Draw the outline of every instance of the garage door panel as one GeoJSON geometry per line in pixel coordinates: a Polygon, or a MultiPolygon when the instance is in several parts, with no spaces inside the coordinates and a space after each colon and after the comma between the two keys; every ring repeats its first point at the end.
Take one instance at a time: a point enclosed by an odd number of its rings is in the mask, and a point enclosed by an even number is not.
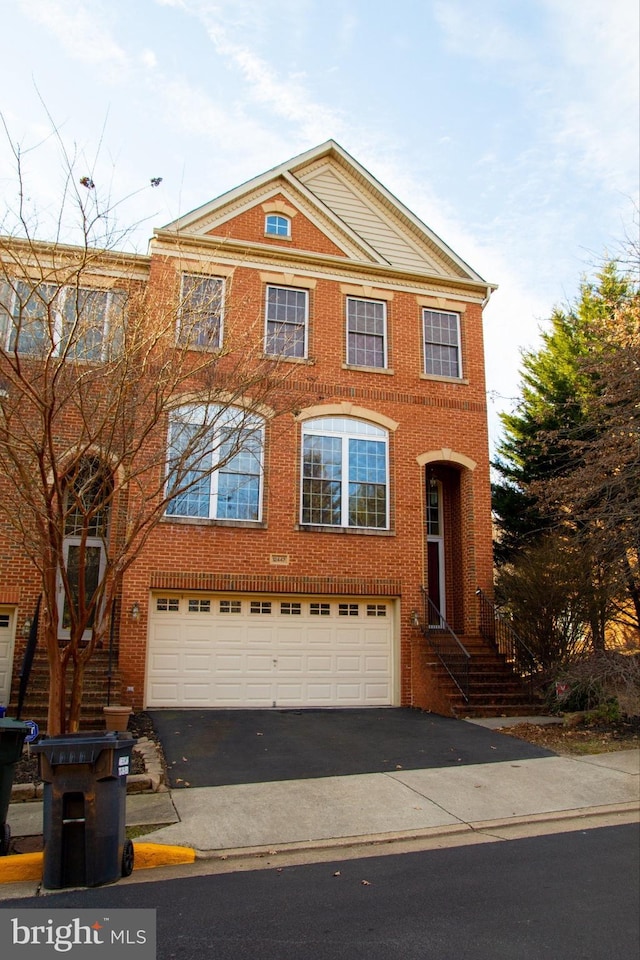
{"type": "Polygon", "coordinates": [[[210,693],[210,685],[207,683],[201,683],[199,684],[186,682],[182,685],[183,695],[186,702],[191,703],[205,704],[209,701],[210,693]]]}
{"type": "Polygon", "coordinates": [[[334,631],[330,628],[318,628],[312,626],[308,628],[306,635],[307,639],[307,646],[312,649],[319,647],[331,647],[334,642],[334,631]]]}
{"type": "Polygon", "coordinates": [[[269,655],[248,653],[246,656],[246,669],[248,674],[270,674],[273,666],[273,659],[269,655]]]}
{"type": "Polygon", "coordinates": [[[240,646],[244,645],[246,640],[246,627],[241,624],[232,624],[225,622],[216,621],[210,629],[213,633],[215,643],[219,646],[221,645],[240,646]]]}
{"type": "Polygon", "coordinates": [[[184,670],[187,672],[208,672],[212,669],[213,663],[213,659],[211,656],[199,655],[186,655],[184,658],[184,670]]]}
{"type": "Polygon", "coordinates": [[[156,653],[153,655],[151,667],[154,673],[158,672],[167,671],[171,672],[175,675],[179,668],[180,657],[176,654],[160,653],[156,653]]]}
{"type": "Polygon", "coordinates": [[[164,684],[156,681],[151,685],[150,692],[150,696],[153,702],[158,704],[162,703],[166,705],[178,705],[179,701],[178,696],[178,685],[175,683],[170,683],[164,684]]]}
{"type": "Polygon", "coordinates": [[[333,656],[327,656],[309,655],[307,658],[307,667],[308,673],[312,675],[333,673],[335,669],[333,656]]]}
{"type": "Polygon", "coordinates": [[[389,670],[389,661],[387,657],[382,657],[366,656],[364,659],[364,671],[366,675],[373,673],[377,673],[388,674],[389,670]]]}
{"type": "Polygon", "coordinates": [[[203,706],[234,707],[383,705],[392,703],[392,639],[390,603],[365,604],[360,601],[266,600],[181,597],[170,607],[152,602],[148,659],[147,706],[203,706]]]}
{"type": "Polygon", "coordinates": [[[245,658],[241,655],[218,654],[215,659],[215,664],[214,668],[217,675],[231,673],[241,673],[245,668],[245,658]]]}
{"type": "Polygon", "coordinates": [[[247,625],[246,641],[249,646],[258,646],[262,645],[267,646],[272,649],[274,645],[274,636],[275,628],[271,626],[255,625],[251,623],[247,625]]]}

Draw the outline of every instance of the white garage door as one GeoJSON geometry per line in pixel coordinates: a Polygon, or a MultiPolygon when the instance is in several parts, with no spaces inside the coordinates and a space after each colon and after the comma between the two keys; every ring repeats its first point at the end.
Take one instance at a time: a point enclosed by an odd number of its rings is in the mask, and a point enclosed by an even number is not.
{"type": "Polygon", "coordinates": [[[151,605],[146,698],[147,707],[259,707],[388,705],[392,703],[392,604],[388,601],[266,598],[153,595],[151,605]]]}
{"type": "Polygon", "coordinates": [[[9,701],[13,663],[14,643],[14,608],[0,607],[0,705],[7,705],[9,701]]]}

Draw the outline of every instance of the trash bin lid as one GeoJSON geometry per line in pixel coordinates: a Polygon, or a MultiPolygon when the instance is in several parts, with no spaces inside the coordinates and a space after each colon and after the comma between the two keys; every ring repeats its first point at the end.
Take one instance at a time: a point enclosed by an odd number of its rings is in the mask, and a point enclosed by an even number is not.
{"type": "Polygon", "coordinates": [[[51,765],[64,764],[71,764],[94,763],[104,750],[132,749],[137,741],[130,734],[124,733],[119,736],[114,732],[109,732],[104,734],[90,734],[76,733],[43,738],[36,744],[31,745],[31,752],[44,754],[51,765]]]}
{"type": "Polygon", "coordinates": [[[0,738],[5,733],[14,735],[19,734],[23,736],[23,737],[28,735],[31,729],[29,724],[13,719],[4,717],[6,718],[0,718],[0,738]]]}
{"type": "Polygon", "coordinates": [[[2,718],[0,721],[0,764],[8,764],[15,763],[19,758],[22,752],[24,741],[30,730],[29,725],[12,719],[2,718]]]}

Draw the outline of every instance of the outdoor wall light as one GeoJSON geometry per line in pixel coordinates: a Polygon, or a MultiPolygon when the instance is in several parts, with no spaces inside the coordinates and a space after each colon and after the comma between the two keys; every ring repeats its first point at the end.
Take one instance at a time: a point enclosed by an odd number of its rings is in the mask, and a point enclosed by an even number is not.
{"type": "Polygon", "coordinates": [[[27,617],[24,622],[22,630],[22,637],[29,637],[32,625],[32,621],[31,618],[27,617]]]}
{"type": "Polygon", "coordinates": [[[135,621],[139,620],[140,616],[140,606],[138,602],[134,602],[131,609],[131,618],[135,621]]]}
{"type": "Polygon", "coordinates": [[[412,624],[415,628],[419,628],[420,622],[418,611],[415,608],[411,613],[411,620],[412,624]]]}

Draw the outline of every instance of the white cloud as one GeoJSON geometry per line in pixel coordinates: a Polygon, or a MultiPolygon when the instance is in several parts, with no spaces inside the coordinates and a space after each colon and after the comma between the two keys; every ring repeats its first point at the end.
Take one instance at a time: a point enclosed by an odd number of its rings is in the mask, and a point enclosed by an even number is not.
{"type": "Polygon", "coordinates": [[[525,38],[510,28],[505,21],[498,16],[493,16],[488,4],[479,4],[474,0],[436,0],[433,6],[434,16],[443,32],[445,41],[451,51],[462,55],[489,61],[510,61],[517,64],[529,58],[530,48],[525,38]]]}
{"type": "Polygon", "coordinates": [[[110,64],[122,68],[127,64],[126,52],[114,40],[110,32],[110,20],[104,8],[94,3],[89,4],[80,0],[21,0],[21,7],[25,16],[44,27],[54,36],[67,53],[75,59],[97,64],[110,64]]]}

